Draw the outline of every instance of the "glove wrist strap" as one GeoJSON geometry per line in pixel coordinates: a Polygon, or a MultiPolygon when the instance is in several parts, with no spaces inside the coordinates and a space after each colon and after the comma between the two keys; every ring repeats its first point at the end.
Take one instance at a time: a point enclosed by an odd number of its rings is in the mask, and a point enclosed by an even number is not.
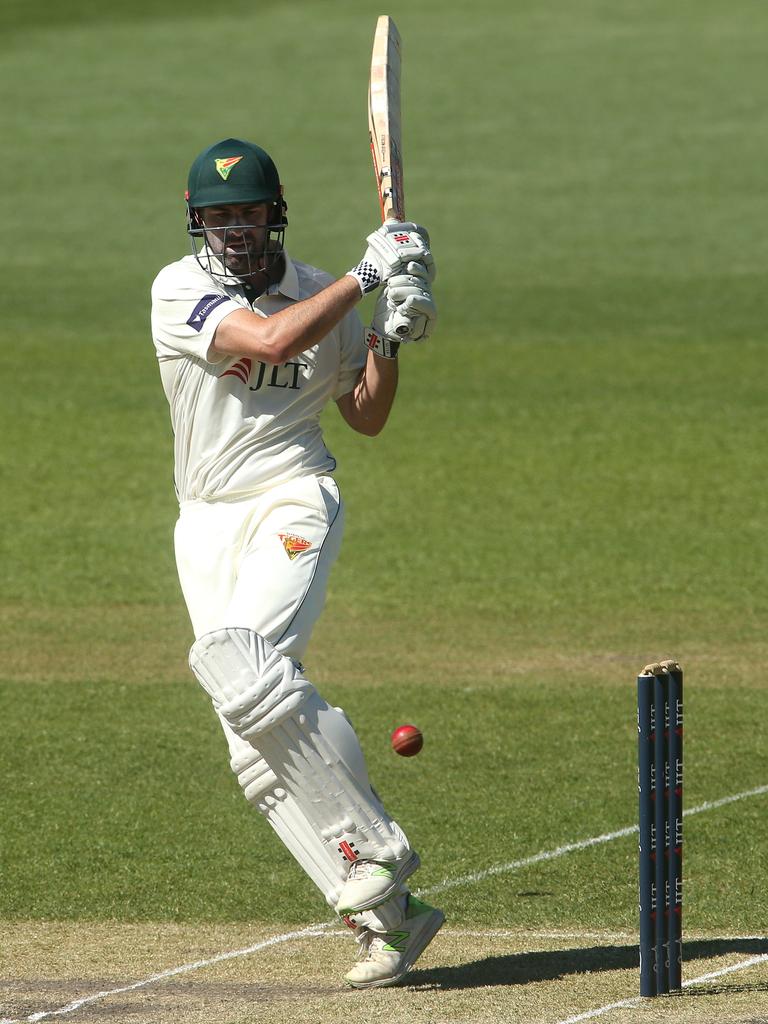
{"type": "Polygon", "coordinates": [[[366,328],[365,333],[365,345],[369,350],[382,357],[388,359],[396,359],[400,343],[397,341],[391,341],[380,335],[371,328],[366,328]]]}

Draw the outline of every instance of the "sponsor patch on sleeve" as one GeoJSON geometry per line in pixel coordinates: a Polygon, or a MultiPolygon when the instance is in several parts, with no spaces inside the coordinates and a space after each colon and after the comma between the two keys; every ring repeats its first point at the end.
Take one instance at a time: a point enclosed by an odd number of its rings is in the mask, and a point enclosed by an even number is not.
{"type": "Polygon", "coordinates": [[[222,303],[228,301],[228,297],[224,295],[212,295],[204,295],[197,304],[186,322],[188,326],[192,327],[197,333],[201,331],[207,318],[214,309],[222,303]]]}

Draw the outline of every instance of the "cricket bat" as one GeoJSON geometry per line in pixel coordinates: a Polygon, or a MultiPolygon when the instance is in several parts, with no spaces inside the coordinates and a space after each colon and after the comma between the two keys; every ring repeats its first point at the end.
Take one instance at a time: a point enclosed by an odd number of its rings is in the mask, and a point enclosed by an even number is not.
{"type": "MultiPolygon", "coordinates": [[[[401,38],[393,19],[386,15],[378,17],[375,33],[371,61],[368,98],[368,116],[371,151],[381,211],[382,221],[405,221],[401,132],[401,38]]],[[[411,333],[412,323],[405,315],[399,314],[400,323],[394,331],[404,339],[411,333]]]]}
{"type": "Polygon", "coordinates": [[[378,18],[375,32],[371,61],[368,108],[371,151],[383,221],[392,220],[405,221],[401,135],[401,107],[400,90],[401,68],[401,38],[394,21],[386,14],[378,18]]]}

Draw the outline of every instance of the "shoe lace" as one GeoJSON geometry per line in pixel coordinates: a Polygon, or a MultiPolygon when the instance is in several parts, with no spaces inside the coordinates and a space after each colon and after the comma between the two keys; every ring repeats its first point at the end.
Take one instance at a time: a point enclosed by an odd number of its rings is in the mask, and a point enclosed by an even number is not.
{"type": "Polygon", "coordinates": [[[371,877],[376,871],[381,870],[382,865],[376,861],[370,860],[357,860],[351,866],[346,880],[359,880],[371,877]]]}
{"type": "Polygon", "coordinates": [[[367,928],[363,928],[357,936],[358,948],[357,961],[364,961],[368,959],[378,952],[382,951],[385,944],[386,935],[381,935],[372,931],[367,928]]]}
{"type": "Polygon", "coordinates": [[[373,939],[373,934],[368,928],[360,928],[356,938],[358,944],[357,961],[364,961],[368,957],[373,939]]]}

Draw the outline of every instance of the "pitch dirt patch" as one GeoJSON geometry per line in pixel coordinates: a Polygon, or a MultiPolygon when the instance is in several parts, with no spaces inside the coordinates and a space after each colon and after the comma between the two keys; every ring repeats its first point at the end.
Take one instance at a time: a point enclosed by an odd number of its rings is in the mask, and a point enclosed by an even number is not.
{"type": "MultiPolygon", "coordinates": [[[[354,957],[354,944],[346,930],[323,926],[310,930],[233,926],[98,923],[32,922],[7,924],[0,929],[0,1012],[4,1021],[136,1022],[151,1024],[337,1024],[339,1019],[369,1019],[385,1024],[492,1024],[562,1024],[574,1017],[636,996],[637,988],[636,944],[628,933],[443,929],[402,987],[358,993],[345,987],[341,978],[354,957]],[[228,959],[209,963],[223,953],[245,951],[228,959]]],[[[683,990],[683,995],[607,1010],[595,1018],[613,1024],[672,1022],[676,1024],[744,1024],[768,1019],[768,960],[683,990]]],[[[686,981],[768,954],[768,942],[762,939],[697,936],[686,939],[686,981]]]]}

